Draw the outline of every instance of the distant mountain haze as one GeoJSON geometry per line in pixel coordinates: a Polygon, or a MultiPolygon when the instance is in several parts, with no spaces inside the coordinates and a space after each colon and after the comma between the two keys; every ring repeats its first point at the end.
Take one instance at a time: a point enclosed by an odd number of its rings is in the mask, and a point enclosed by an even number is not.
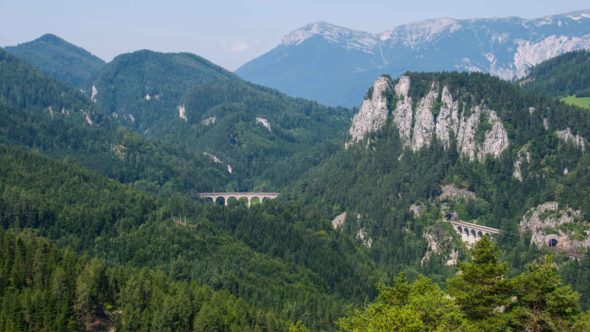
{"type": "Polygon", "coordinates": [[[569,51],[590,48],[590,9],[558,15],[548,16],[531,20],[514,17],[502,18],[460,19],[444,18],[432,19],[404,25],[379,33],[371,33],[353,30],[323,22],[309,24],[288,34],[276,48],[240,67],[236,73],[248,80],[273,88],[294,96],[307,98],[331,105],[356,106],[361,99],[366,88],[380,74],[399,75],[407,71],[454,71],[487,72],[505,79],[521,78],[531,66],[569,51]]]}

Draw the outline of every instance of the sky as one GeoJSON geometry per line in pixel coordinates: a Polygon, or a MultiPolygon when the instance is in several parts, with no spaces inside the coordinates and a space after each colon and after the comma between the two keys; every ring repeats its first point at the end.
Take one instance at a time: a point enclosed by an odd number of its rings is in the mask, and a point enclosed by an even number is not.
{"type": "Polygon", "coordinates": [[[32,40],[46,33],[53,33],[72,43],[82,47],[108,62],[116,55],[142,49],[170,52],[191,52],[204,57],[230,70],[235,70],[241,65],[277,46],[285,34],[311,22],[322,21],[354,29],[371,32],[381,32],[402,24],[437,17],[465,18],[518,16],[526,19],[590,8],[590,0],[407,0],[233,0],[168,0],[164,1],[146,0],[139,1],[119,0],[0,0],[0,46],[8,46],[32,40]]]}

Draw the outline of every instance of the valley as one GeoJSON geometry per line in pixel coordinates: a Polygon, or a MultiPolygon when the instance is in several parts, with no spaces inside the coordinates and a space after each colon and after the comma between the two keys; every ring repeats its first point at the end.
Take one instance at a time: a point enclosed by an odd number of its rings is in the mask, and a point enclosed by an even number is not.
{"type": "Polygon", "coordinates": [[[118,54],[108,61],[51,33],[0,51],[0,331],[590,331],[590,102],[590,12],[585,10],[535,19],[430,19],[374,34],[317,22],[288,34],[277,48],[243,65],[234,73],[194,53],[138,50],[118,54]]]}

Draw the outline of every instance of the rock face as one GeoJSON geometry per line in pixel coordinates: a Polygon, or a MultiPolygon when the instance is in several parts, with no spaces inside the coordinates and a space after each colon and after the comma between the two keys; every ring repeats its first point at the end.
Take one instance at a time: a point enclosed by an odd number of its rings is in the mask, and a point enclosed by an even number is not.
{"type": "Polygon", "coordinates": [[[531,154],[527,145],[519,150],[517,157],[514,163],[514,166],[513,177],[517,180],[521,182],[523,181],[522,172],[522,167],[525,162],[530,163],[531,159],[531,154]]]}
{"type": "Polygon", "coordinates": [[[351,138],[347,145],[361,141],[368,133],[374,132],[381,128],[386,122],[388,114],[388,109],[386,93],[391,89],[391,80],[385,76],[380,76],[375,82],[373,86],[371,95],[364,100],[358,112],[353,119],[352,125],[349,131],[351,138]]]}
{"type": "MultiPolygon", "coordinates": [[[[417,151],[430,145],[434,138],[446,148],[450,147],[451,138],[457,138],[457,150],[463,156],[472,161],[483,161],[488,155],[496,158],[509,147],[509,142],[507,132],[501,120],[494,111],[478,105],[474,106],[467,110],[459,111],[458,101],[454,99],[448,87],[444,85],[439,97],[440,86],[439,82],[432,82],[429,92],[422,98],[414,103],[409,94],[411,86],[411,77],[403,75],[393,89],[397,101],[393,113],[393,122],[397,128],[401,139],[404,145],[413,151],[417,151]]],[[[369,134],[375,132],[386,125],[388,116],[387,94],[393,82],[387,77],[380,76],[375,83],[370,98],[364,100],[359,111],[355,116],[350,131],[350,139],[346,146],[362,141],[369,134]]]]}
{"type": "Polygon", "coordinates": [[[441,201],[450,200],[459,198],[460,199],[466,199],[471,200],[476,199],[476,194],[473,192],[466,189],[461,189],[457,188],[451,184],[447,185],[440,186],[442,192],[438,199],[441,201]]]}
{"type": "Polygon", "coordinates": [[[187,122],[186,109],[184,104],[183,104],[179,106],[178,107],[179,118],[184,121],[187,122]]]}
{"type": "Polygon", "coordinates": [[[365,230],[366,229],[363,228],[359,229],[356,235],[356,239],[362,242],[363,245],[368,248],[371,248],[373,241],[372,239],[365,230]]]}
{"type": "Polygon", "coordinates": [[[418,104],[415,114],[415,124],[413,130],[413,135],[410,147],[415,151],[429,145],[433,137],[435,125],[434,118],[432,111],[435,102],[438,96],[436,89],[436,84],[433,82],[429,92],[418,104]]]}
{"type": "Polygon", "coordinates": [[[561,140],[567,143],[572,144],[578,148],[583,151],[585,151],[585,141],[583,137],[579,135],[573,135],[570,128],[569,127],[564,130],[556,131],[557,137],[561,140]]]}
{"type": "Polygon", "coordinates": [[[411,83],[411,80],[409,76],[401,76],[395,87],[395,93],[398,98],[398,103],[397,101],[395,111],[393,114],[393,120],[399,131],[400,136],[404,142],[410,142],[411,138],[413,117],[412,104],[412,100],[409,96],[409,91],[411,83]]]}
{"type": "MultiPolygon", "coordinates": [[[[203,155],[209,159],[216,164],[221,165],[225,165],[226,163],[221,160],[220,158],[213,154],[207,152],[203,152],[203,155]]],[[[226,166],[228,166],[226,168],[228,173],[231,174],[233,173],[233,169],[231,165],[227,164],[226,166]]]]}
{"type": "Polygon", "coordinates": [[[436,124],[436,136],[447,149],[450,146],[451,132],[457,133],[459,125],[458,111],[459,109],[457,101],[454,101],[452,95],[451,95],[447,86],[445,86],[442,91],[440,112],[436,124]]]}
{"type": "Polygon", "coordinates": [[[341,228],[346,220],[347,214],[348,213],[344,212],[335,217],[331,222],[332,226],[334,230],[341,228]]]}
{"type": "Polygon", "coordinates": [[[98,91],[95,85],[92,85],[91,92],[91,101],[95,103],[97,102],[97,99],[98,91]]]}
{"type": "Polygon", "coordinates": [[[451,266],[457,264],[458,252],[452,237],[450,234],[438,225],[434,225],[426,230],[423,234],[423,237],[427,244],[426,251],[422,257],[420,262],[422,266],[429,262],[433,255],[438,255],[443,257],[446,261],[446,266],[451,266]]]}
{"type": "Polygon", "coordinates": [[[581,212],[570,208],[559,208],[558,202],[547,202],[527,211],[523,217],[519,225],[520,234],[531,233],[531,240],[537,247],[552,247],[576,256],[584,248],[590,248],[590,223],[581,220],[581,212]]]}
{"type": "Polygon", "coordinates": [[[270,123],[266,118],[260,117],[256,117],[256,123],[259,124],[260,124],[270,132],[272,133],[272,129],[270,123]]]}
{"type": "Polygon", "coordinates": [[[205,126],[207,126],[215,124],[216,120],[217,120],[216,116],[212,116],[207,118],[206,118],[201,121],[201,125],[202,124],[205,126]]]}

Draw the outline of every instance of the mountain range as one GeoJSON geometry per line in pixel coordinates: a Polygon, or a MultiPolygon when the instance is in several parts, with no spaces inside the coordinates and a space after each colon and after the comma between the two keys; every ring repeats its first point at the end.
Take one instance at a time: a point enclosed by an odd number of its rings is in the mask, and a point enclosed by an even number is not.
{"type": "Polygon", "coordinates": [[[438,18],[402,25],[380,33],[357,31],[323,22],[311,23],[286,35],[277,47],[240,67],[235,73],[253,82],[277,89],[290,95],[311,99],[330,105],[354,106],[362,97],[366,87],[380,74],[389,74],[395,77],[407,71],[462,71],[490,73],[505,79],[522,78],[531,66],[568,51],[590,48],[590,10],[585,10],[533,19],[525,19],[516,17],[471,19],[438,18]]]}
{"type": "Polygon", "coordinates": [[[253,84],[197,55],[186,53],[163,53],[145,50],[119,55],[107,64],[101,63],[94,67],[87,65],[96,61],[93,55],[55,36],[45,35],[35,40],[6,50],[56,79],[77,88],[100,109],[109,121],[143,135],[200,155],[214,167],[223,168],[232,182],[227,184],[233,190],[271,189],[286,182],[285,173],[281,170],[294,164],[289,160],[294,158],[300,161],[291,171],[300,174],[324,157],[335,144],[332,139],[342,135],[351,115],[350,109],[327,107],[314,102],[288,96],[271,89],[253,84]],[[49,68],[60,68],[65,61],[71,61],[70,71],[56,71],[49,68]],[[63,77],[77,77],[74,83],[63,77]],[[50,53],[52,57],[44,57],[43,53],[50,53]],[[36,59],[46,59],[41,64],[36,59]]]}
{"type": "MultiPolygon", "coordinates": [[[[404,72],[398,77],[376,73],[350,109],[325,106],[252,83],[196,55],[140,50],[120,55],[82,75],[54,71],[68,58],[75,62],[72,68],[82,68],[95,56],[55,37],[45,37],[25,44],[29,55],[19,55],[21,45],[0,53],[0,226],[0,258],[0,329],[74,330],[100,322],[120,330],[336,330],[336,321],[375,299],[388,305],[402,305],[425,324],[441,310],[424,309],[443,301],[453,310],[451,319],[487,329],[453,294],[429,292],[480,261],[449,220],[496,228],[495,247],[487,239],[487,256],[499,276],[484,275],[485,280],[510,280],[516,275],[519,282],[487,295],[509,299],[503,312],[496,302],[482,304],[495,329],[543,325],[548,330],[575,330],[573,323],[586,321],[579,311],[590,308],[590,190],[588,146],[590,135],[590,113],[553,97],[584,91],[583,81],[568,91],[559,90],[562,73],[579,72],[586,66],[586,52],[566,54],[537,66],[518,82],[509,82],[482,72],[404,72]],[[221,206],[196,199],[195,192],[212,191],[279,190],[278,199],[247,207],[240,201],[221,206]],[[526,282],[539,261],[546,261],[544,274],[526,282]],[[423,297],[407,296],[406,275],[423,297]],[[57,50],[60,55],[41,63],[33,61],[57,50]],[[554,283],[550,291],[532,292],[546,282],[554,283]],[[393,288],[385,287],[400,272],[393,288]]],[[[355,40],[342,47],[362,53],[371,45],[370,34],[337,31],[330,34],[330,40],[355,40]]],[[[303,33],[288,39],[292,48],[314,40],[321,49],[324,38],[303,33]]],[[[408,45],[428,45],[427,37],[413,41],[398,34],[408,45]]],[[[565,15],[569,21],[586,21],[583,13],[565,15]]]]}

